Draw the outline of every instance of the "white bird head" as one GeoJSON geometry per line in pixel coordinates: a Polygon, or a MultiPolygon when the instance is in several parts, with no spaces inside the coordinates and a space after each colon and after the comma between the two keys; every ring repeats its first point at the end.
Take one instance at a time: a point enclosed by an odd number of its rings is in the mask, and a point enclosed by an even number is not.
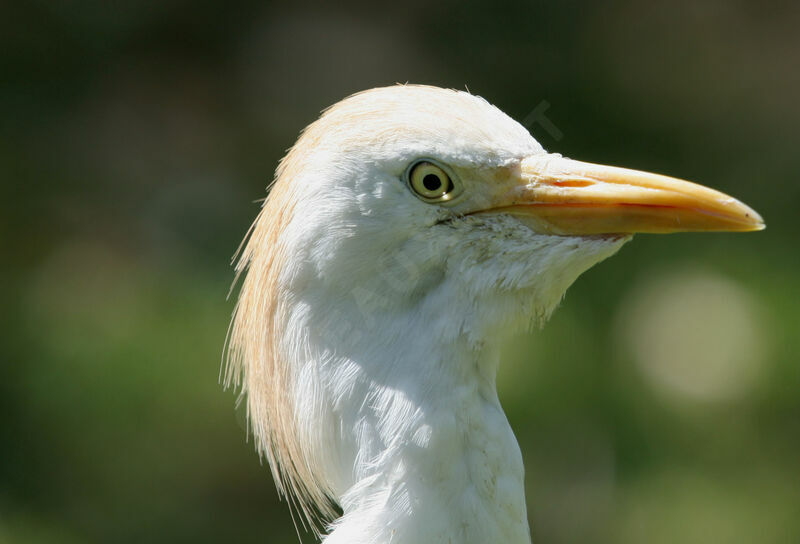
{"type": "Polygon", "coordinates": [[[304,132],[277,169],[275,182],[244,247],[236,271],[246,272],[231,327],[226,382],[241,385],[259,451],[268,459],[279,488],[308,516],[332,517],[331,503],[339,503],[345,514],[331,525],[325,542],[528,542],[520,453],[495,395],[497,348],[513,332],[544,322],[578,274],[617,251],[636,232],[671,232],[687,230],[759,230],[764,225],[757,213],[729,196],[698,185],[658,175],[578,162],[545,152],[525,128],[482,99],[468,93],[423,86],[404,85],[370,90],[352,96],[330,108],[304,132]]]}

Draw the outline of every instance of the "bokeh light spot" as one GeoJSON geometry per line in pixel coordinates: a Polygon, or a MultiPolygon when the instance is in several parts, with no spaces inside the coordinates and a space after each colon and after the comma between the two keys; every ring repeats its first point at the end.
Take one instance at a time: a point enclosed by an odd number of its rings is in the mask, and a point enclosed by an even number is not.
{"type": "Polygon", "coordinates": [[[672,401],[722,402],[743,398],[757,386],[765,359],[764,329],[755,298],[742,286],[718,274],[694,270],[685,270],[652,278],[633,290],[621,306],[617,325],[618,339],[629,353],[649,385],[672,401]]]}

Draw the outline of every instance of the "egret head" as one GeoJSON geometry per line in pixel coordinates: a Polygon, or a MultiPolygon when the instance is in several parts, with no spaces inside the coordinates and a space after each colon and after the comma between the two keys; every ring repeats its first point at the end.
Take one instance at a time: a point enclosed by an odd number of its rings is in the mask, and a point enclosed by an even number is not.
{"type": "MultiPolygon", "coordinates": [[[[425,399],[463,373],[465,351],[483,352],[515,330],[544,322],[578,274],[617,251],[636,232],[671,232],[685,230],[757,230],[764,225],[756,213],[738,201],[710,189],[663,176],[578,162],[545,152],[524,127],[481,98],[463,92],[407,85],[369,90],[352,96],[333,106],[305,130],[278,168],[275,183],[243,250],[237,271],[248,269],[231,329],[228,381],[242,383],[254,432],[284,492],[297,494],[303,508],[312,504],[325,510],[328,496],[342,504],[367,474],[381,452],[365,443],[390,445],[392,432],[401,437],[407,424],[389,407],[363,408],[385,390],[402,391],[409,411],[427,404],[425,399]],[[365,442],[362,428],[373,416],[375,439],[365,442]]],[[[489,363],[476,371],[493,389],[493,367],[489,363]]]]}

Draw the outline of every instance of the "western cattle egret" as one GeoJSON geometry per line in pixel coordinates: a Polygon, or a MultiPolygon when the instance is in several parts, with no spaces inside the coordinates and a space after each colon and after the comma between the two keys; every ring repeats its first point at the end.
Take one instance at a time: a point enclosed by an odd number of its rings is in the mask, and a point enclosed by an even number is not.
{"type": "Polygon", "coordinates": [[[499,348],[511,333],[544,323],[577,275],[614,253],[637,232],[752,231],[765,227],[759,215],[741,202],[709,188],[665,176],[575,161],[545,152],[528,131],[485,100],[468,93],[425,86],[405,85],[363,91],[334,105],[304,131],[277,169],[274,185],[249,234],[235,270],[244,277],[230,329],[226,383],[241,387],[259,453],[267,458],[278,487],[311,523],[326,519],[324,543],[530,543],[520,449],[498,401],[495,382],[499,348]]]}

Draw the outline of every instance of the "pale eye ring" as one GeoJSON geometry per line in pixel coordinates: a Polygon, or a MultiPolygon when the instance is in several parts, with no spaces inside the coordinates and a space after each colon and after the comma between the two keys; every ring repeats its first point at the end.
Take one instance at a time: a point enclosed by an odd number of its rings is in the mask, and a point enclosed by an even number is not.
{"type": "Polygon", "coordinates": [[[451,177],[442,167],[429,160],[420,160],[411,165],[407,172],[407,180],[409,186],[416,196],[426,202],[432,203],[448,201],[455,195],[455,186],[451,177]]]}

